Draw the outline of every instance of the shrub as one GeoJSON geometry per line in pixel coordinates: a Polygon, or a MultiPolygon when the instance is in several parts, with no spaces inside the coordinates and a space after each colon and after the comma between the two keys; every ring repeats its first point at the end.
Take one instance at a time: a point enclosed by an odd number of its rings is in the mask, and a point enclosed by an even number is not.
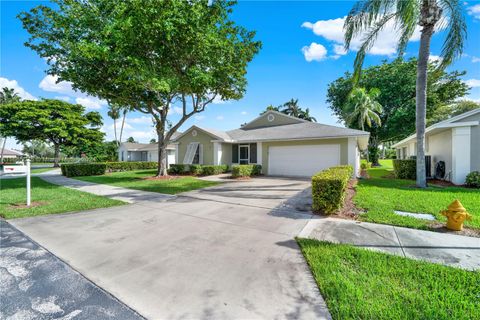
{"type": "Polygon", "coordinates": [[[188,166],[184,164],[171,164],[168,170],[168,174],[175,174],[179,175],[188,173],[188,166]]]}
{"type": "Polygon", "coordinates": [[[193,164],[189,165],[189,170],[190,174],[195,175],[202,175],[202,166],[197,164],[193,164]]]}
{"type": "Polygon", "coordinates": [[[97,175],[101,175],[105,174],[106,170],[106,163],[73,163],[71,164],[62,164],[61,167],[62,175],[67,177],[86,176],[97,175]]]}
{"type": "Polygon", "coordinates": [[[254,176],[262,174],[261,173],[262,166],[257,164],[252,164],[248,165],[236,165],[232,166],[232,177],[236,178],[241,177],[247,177],[254,176]]]}
{"type": "Polygon", "coordinates": [[[365,169],[371,168],[371,163],[362,162],[360,166],[362,170],[367,170],[365,169]]]}
{"type": "Polygon", "coordinates": [[[228,171],[228,165],[205,165],[201,166],[201,174],[204,175],[214,175],[224,173],[228,171]]]}
{"type": "Polygon", "coordinates": [[[338,166],[336,167],[331,167],[312,176],[312,196],[313,202],[312,206],[314,211],[322,212],[328,214],[334,213],[343,206],[348,182],[351,178],[353,173],[353,166],[338,166]]]}
{"type": "Polygon", "coordinates": [[[393,162],[393,166],[395,177],[401,179],[410,179],[415,180],[416,178],[416,160],[414,159],[394,159],[393,162]]]}
{"type": "Polygon", "coordinates": [[[480,188],[480,171],[473,171],[466,176],[466,185],[470,187],[479,188],[480,188]]]}
{"type": "Polygon", "coordinates": [[[140,162],[106,162],[106,171],[109,172],[131,171],[133,170],[152,169],[156,169],[159,163],[155,162],[142,162],[138,161],[140,162]]]}

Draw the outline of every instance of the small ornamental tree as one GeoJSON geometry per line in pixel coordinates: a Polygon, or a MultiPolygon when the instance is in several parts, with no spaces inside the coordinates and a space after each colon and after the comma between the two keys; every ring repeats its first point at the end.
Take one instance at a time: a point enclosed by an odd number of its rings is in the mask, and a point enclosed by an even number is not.
{"type": "Polygon", "coordinates": [[[57,10],[41,5],[19,15],[25,29],[32,35],[26,45],[48,60],[49,66],[48,73],[58,75],[60,80],[72,81],[74,88],[107,100],[110,104],[121,105],[152,116],[158,144],[158,175],[167,175],[166,147],[172,136],[187,119],[202,111],[215,99],[229,100],[241,98],[246,90],[246,67],[262,45],[253,39],[255,34],[237,25],[229,18],[234,1],[183,0],[155,1],[125,0],[53,0],[58,6],[57,10]],[[180,119],[169,127],[167,119],[168,112],[175,103],[181,110],[180,119]]]}
{"type": "Polygon", "coordinates": [[[86,145],[102,141],[104,134],[98,130],[102,127],[101,115],[97,112],[92,112],[86,113],[83,106],[76,104],[71,104],[63,101],[57,100],[44,99],[39,101],[24,101],[0,105],[0,134],[4,136],[10,136],[15,137],[18,141],[23,142],[34,140],[44,141],[52,144],[54,148],[54,166],[58,168],[59,162],[60,150],[65,147],[81,145],[86,145]]]}

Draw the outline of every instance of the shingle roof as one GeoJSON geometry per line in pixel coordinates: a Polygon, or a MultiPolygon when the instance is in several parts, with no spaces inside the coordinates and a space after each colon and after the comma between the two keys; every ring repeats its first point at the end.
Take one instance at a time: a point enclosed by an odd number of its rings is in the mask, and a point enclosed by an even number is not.
{"type": "Polygon", "coordinates": [[[24,154],[22,153],[14,150],[6,149],[6,147],[3,151],[3,155],[6,156],[21,156],[24,154]]]}
{"type": "Polygon", "coordinates": [[[243,128],[227,131],[228,136],[230,136],[232,140],[239,141],[251,141],[274,140],[306,139],[319,138],[328,138],[369,135],[368,132],[352,129],[316,123],[310,122],[302,122],[302,123],[265,127],[253,129],[243,129],[243,128]]]}
{"type": "MultiPolygon", "coordinates": [[[[150,144],[138,143],[133,143],[125,142],[121,145],[124,146],[126,150],[137,151],[146,151],[157,150],[158,148],[158,144],[154,143],[150,144]]],[[[175,146],[173,145],[167,145],[167,149],[175,149],[175,146]]]]}

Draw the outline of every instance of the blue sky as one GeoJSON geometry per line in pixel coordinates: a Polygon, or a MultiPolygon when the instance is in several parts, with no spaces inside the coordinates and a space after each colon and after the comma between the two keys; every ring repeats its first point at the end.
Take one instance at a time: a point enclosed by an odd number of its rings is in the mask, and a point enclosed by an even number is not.
{"type": "MultiPolygon", "coordinates": [[[[353,50],[347,53],[341,49],[343,19],[354,2],[348,1],[316,1],[298,2],[276,1],[240,1],[235,8],[232,18],[239,24],[257,32],[257,39],[262,41],[263,48],[248,68],[248,88],[245,97],[239,101],[223,102],[210,105],[206,111],[187,121],[180,130],[184,130],[193,124],[223,130],[233,129],[253,119],[269,104],[279,105],[292,98],[298,98],[300,106],[310,108],[312,114],[322,123],[339,125],[325,102],[327,85],[347,71],[351,71],[358,41],[353,41],[353,50]]],[[[107,106],[100,99],[72,91],[68,83],[55,84],[55,79],[45,74],[46,63],[23,44],[28,37],[15,15],[47,1],[9,1],[1,0],[0,87],[8,86],[17,89],[24,98],[57,98],[83,104],[90,110],[100,111],[104,119],[104,129],[109,140],[113,137],[112,121],[106,115],[107,106]]],[[[468,37],[463,56],[448,69],[467,70],[465,81],[472,86],[469,98],[480,102],[480,1],[471,1],[463,3],[468,26],[468,37]]],[[[391,60],[395,57],[394,48],[395,31],[390,27],[378,38],[378,43],[366,58],[365,65],[379,64],[384,59],[391,60]]],[[[132,136],[141,142],[147,142],[155,136],[149,118],[140,113],[129,113],[124,137],[132,136]]],[[[445,33],[439,32],[432,40],[432,59],[439,55],[445,33]]],[[[407,56],[416,56],[418,49],[418,35],[408,45],[407,56]]],[[[170,119],[174,122],[180,117],[173,112],[170,119]]],[[[15,148],[15,143],[11,138],[7,146],[15,148]]]]}

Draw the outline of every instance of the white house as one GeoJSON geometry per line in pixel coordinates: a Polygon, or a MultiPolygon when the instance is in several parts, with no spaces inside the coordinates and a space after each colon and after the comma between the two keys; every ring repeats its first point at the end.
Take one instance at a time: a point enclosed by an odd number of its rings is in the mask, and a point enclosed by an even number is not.
{"type": "MultiPolygon", "coordinates": [[[[480,108],[462,114],[432,125],[426,129],[425,150],[427,155],[431,156],[432,176],[437,164],[440,160],[445,162],[445,178],[450,181],[456,184],[465,184],[465,179],[467,174],[473,171],[480,171],[480,108]]],[[[416,155],[416,133],[393,145],[397,152],[397,159],[406,159],[416,155]]]]}
{"type": "MultiPolygon", "coordinates": [[[[118,152],[118,157],[119,161],[158,161],[158,147],[157,143],[148,144],[140,143],[131,143],[125,142],[120,145],[118,152]]],[[[167,165],[174,164],[177,162],[175,160],[176,156],[176,145],[170,143],[167,147],[167,165]]]]}

